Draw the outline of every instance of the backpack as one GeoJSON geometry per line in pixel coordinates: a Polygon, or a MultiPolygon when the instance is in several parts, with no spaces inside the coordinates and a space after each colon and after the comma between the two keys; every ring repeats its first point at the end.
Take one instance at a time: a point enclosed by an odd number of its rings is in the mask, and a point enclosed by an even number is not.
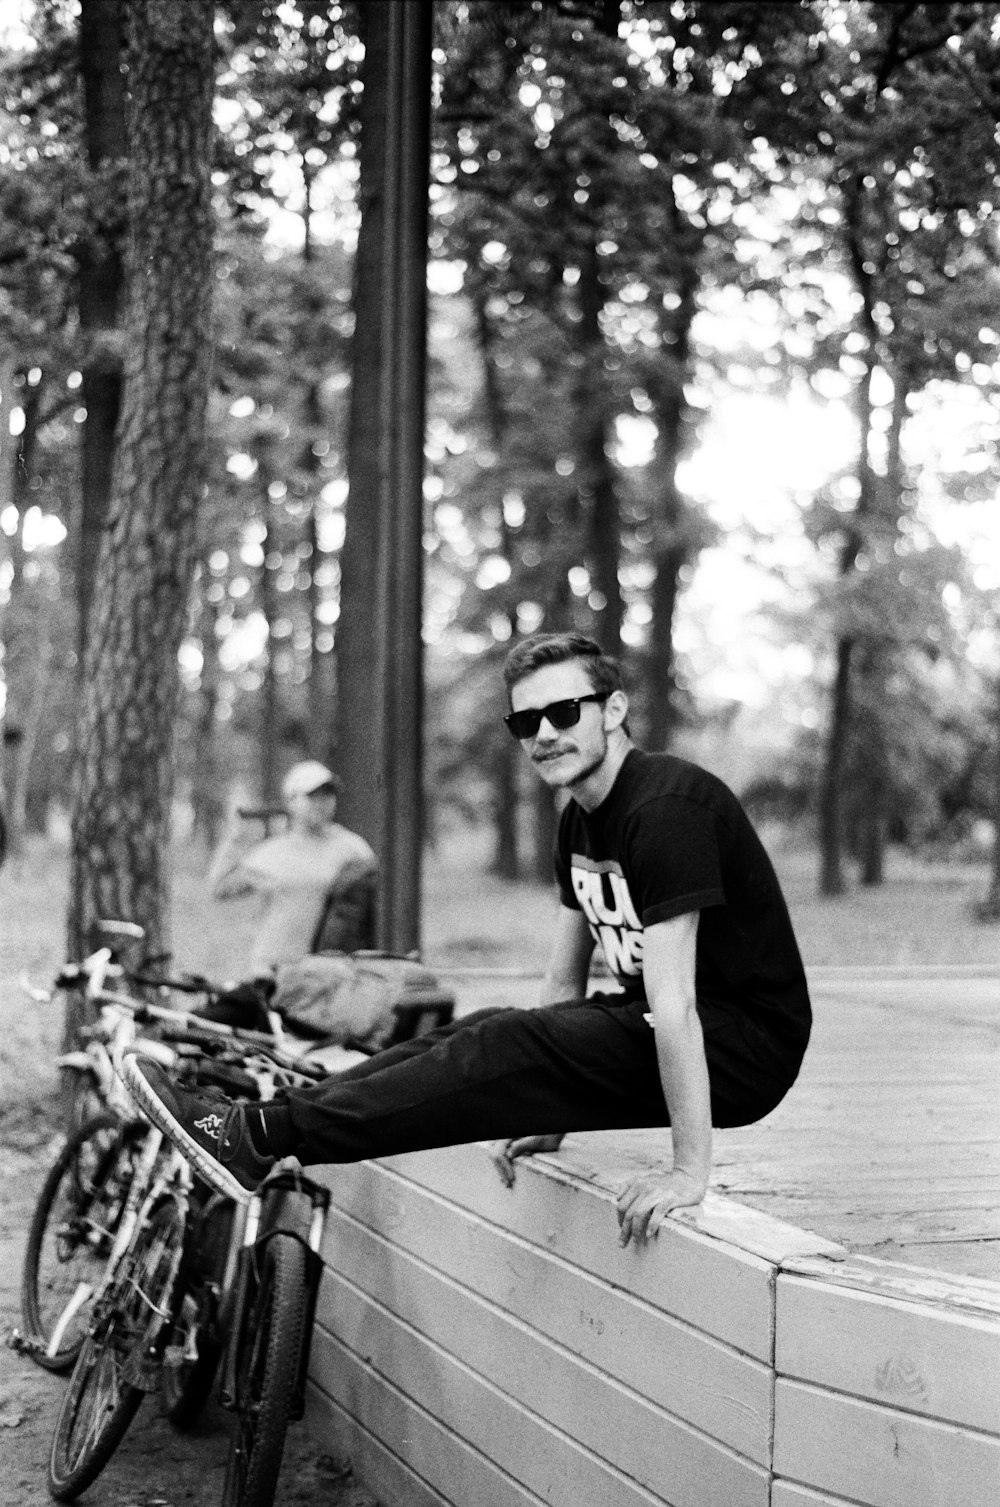
{"type": "Polygon", "coordinates": [[[269,1004],[289,1028],[310,1037],[374,1051],[395,1041],[405,1040],[453,1017],[455,994],[443,988],[432,971],[413,958],[374,951],[315,953],[278,968],[275,992],[269,1004]]]}

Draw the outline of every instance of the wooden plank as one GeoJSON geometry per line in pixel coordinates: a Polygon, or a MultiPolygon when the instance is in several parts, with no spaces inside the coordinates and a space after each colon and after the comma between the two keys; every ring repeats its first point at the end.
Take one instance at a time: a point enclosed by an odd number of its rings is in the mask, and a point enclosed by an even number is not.
{"type": "Polygon", "coordinates": [[[328,1451],[337,1452],[349,1458],[354,1475],[377,1497],[381,1507],[449,1507],[448,1500],[406,1466],[402,1460],[380,1440],[363,1427],[315,1384],[309,1384],[304,1424],[314,1439],[321,1441],[328,1451]]]}
{"type": "MultiPolygon", "coordinates": [[[[995,1262],[1000,1236],[996,1211],[987,1212],[983,1210],[905,1212],[898,1207],[879,1210],[859,1207],[839,1207],[820,1217],[831,1233],[839,1230],[846,1246],[849,1241],[852,1248],[864,1248],[867,1255],[878,1255],[872,1248],[885,1240],[907,1247],[906,1261],[914,1265],[924,1264],[923,1248],[951,1242],[963,1242],[985,1246],[987,1258],[992,1251],[995,1262]]],[[[801,1202],[781,1193],[766,1198],[757,1196],[759,1202],[788,1217],[800,1207],[803,1224],[816,1217],[814,1210],[803,1207],[801,1202]]],[[[994,1264],[994,1269],[985,1273],[992,1282],[1000,1277],[994,1264]]],[[[940,1262],[927,1260],[926,1265],[938,1267],[940,1262]]]]}
{"type": "MultiPolygon", "coordinates": [[[[770,1362],[773,1337],[773,1263],[722,1243],[671,1218],[656,1239],[639,1249],[618,1246],[612,1192],[571,1180],[542,1164],[521,1167],[514,1190],[503,1188],[482,1147],[472,1145],[388,1158],[383,1165],[495,1224],[636,1296],[757,1358],[770,1362]]],[[[338,1172],[327,1180],[335,1199],[338,1172]]],[[[799,1249],[804,1238],[795,1230],[799,1249]]]]}
{"type": "MultiPolygon", "coordinates": [[[[618,1246],[612,1192],[559,1177],[542,1165],[521,1167],[514,1190],[504,1188],[483,1147],[472,1145],[389,1158],[381,1165],[554,1255],[757,1358],[771,1363],[773,1334],[773,1264],[669,1220],[656,1238],[641,1249],[618,1246]]],[[[336,1200],[341,1168],[331,1173],[320,1171],[336,1200]]]]}
{"type": "Polygon", "coordinates": [[[837,1394],[779,1377],[776,1385],[774,1474],[873,1507],[982,1507],[1000,1501],[1000,1438],[837,1394]]]}
{"type": "MultiPolygon", "coordinates": [[[[949,1219],[962,1220],[971,1210],[978,1216],[997,1189],[997,1179],[977,1178],[964,1183],[956,1179],[941,1179],[928,1187],[925,1170],[922,1176],[914,1175],[903,1178],[897,1175],[860,1174],[856,1180],[831,1181],[827,1185],[824,1203],[831,1216],[854,1213],[877,1215],[887,1213],[885,1198],[891,1198],[913,1216],[926,1214],[934,1216],[937,1226],[949,1219]]],[[[762,1197],[775,1196],[781,1189],[775,1178],[768,1179],[766,1164],[754,1180],[735,1179],[720,1190],[737,1201],[747,1196],[762,1197]]],[[[995,1219],[987,1219],[984,1235],[997,1227],[995,1219]]]]}
{"type": "MultiPolygon", "coordinates": [[[[320,1322],[356,1349],[344,1314],[354,1312],[357,1299],[343,1289],[345,1281],[420,1333],[422,1337],[467,1365],[506,1395],[651,1488],[686,1455],[692,1456],[694,1474],[710,1472],[719,1441],[764,1466],[770,1465],[771,1372],[744,1358],[742,1375],[735,1371],[733,1353],[712,1340],[674,1352],[662,1326],[631,1327],[609,1336],[618,1294],[583,1310],[584,1328],[596,1339],[611,1339],[615,1374],[471,1292],[353,1223],[342,1219],[336,1232],[337,1272],[326,1269],[319,1314],[320,1322]],[[674,1409],[660,1401],[666,1392],[675,1400],[674,1409]],[[684,1375],[695,1401],[683,1396],[684,1375]],[[628,1344],[634,1364],[629,1378],[628,1344]],[[694,1417],[698,1433],[688,1426],[694,1417]]],[[[539,1295],[536,1312],[545,1311],[560,1279],[556,1271],[555,1284],[539,1295]]],[[[494,1248],[493,1263],[503,1267],[514,1258],[494,1248]]],[[[533,1289],[531,1270],[522,1271],[517,1284],[533,1289]]],[[[569,1314],[577,1300],[571,1294],[562,1308],[569,1314]]]]}
{"type": "Polygon", "coordinates": [[[409,1274],[398,1262],[383,1280],[394,1254],[369,1231],[352,1227],[354,1219],[388,1236],[394,1245],[518,1320],[524,1328],[524,1345],[534,1332],[608,1374],[666,1410],[762,1464],[767,1462],[771,1422],[771,1368],[493,1226],[454,1208],[437,1197],[368,1163],[338,1176],[338,1205],[353,1221],[331,1217],[325,1250],[327,1262],[406,1318],[410,1315],[399,1306],[398,1284],[409,1274]]]}
{"type": "Polygon", "coordinates": [[[990,1182],[1000,1183],[1000,1138],[996,1136],[997,1022],[998,977],[995,973],[957,991],[952,974],[874,982],[870,970],[855,970],[813,982],[815,1028],[800,1078],[782,1104],[760,1124],[717,1133],[713,1185],[764,1211],[817,1231],[857,1252],[887,1248],[907,1261],[1000,1278],[1000,1255],[992,1256],[991,1241],[1000,1252],[1000,1215],[990,1182]]]}
{"type": "MultiPolygon", "coordinates": [[[[717,1131],[715,1135],[714,1166],[725,1166],[730,1159],[739,1159],[750,1152],[776,1154],[784,1150],[785,1130],[762,1122],[750,1133],[717,1131]]],[[[996,1138],[982,1133],[975,1139],[964,1136],[958,1123],[936,1131],[934,1144],[951,1149],[955,1158],[974,1167],[997,1154],[996,1138]]],[[[924,1155],[923,1147],[918,1143],[898,1141],[895,1127],[886,1135],[882,1126],[881,1131],[873,1127],[866,1140],[874,1157],[890,1156],[898,1159],[901,1166],[920,1166],[924,1155]]],[[[804,1113],[796,1118],[796,1135],[801,1138],[802,1153],[818,1160],[825,1158],[828,1171],[836,1171],[836,1166],[832,1166],[828,1139],[829,1115],[825,1114],[812,1123],[804,1113]]]]}
{"type": "Polygon", "coordinates": [[[828,1494],[814,1491],[798,1484],[775,1478],[773,1482],[770,1507],[858,1507],[858,1503],[852,1503],[841,1497],[835,1497],[828,1494]]]}
{"type": "Polygon", "coordinates": [[[781,1274],[777,1288],[776,1365],[780,1374],[964,1426],[1000,1434],[1000,1321],[994,1317],[945,1312],[932,1305],[781,1274]]]}
{"type": "MultiPolygon", "coordinates": [[[[935,1147],[948,1152],[947,1177],[964,1182],[995,1178],[992,1161],[1000,1163],[1000,1156],[995,1145],[982,1140],[974,1143],[962,1140],[956,1128],[955,1137],[935,1136],[935,1147]]],[[[886,1169],[878,1164],[883,1157],[890,1158],[889,1166],[892,1174],[909,1180],[926,1172],[926,1150],[919,1144],[898,1145],[880,1140],[873,1135],[870,1142],[871,1162],[865,1167],[859,1166],[856,1170],[873,1178],[886,1169]]],[[[797,1166],[845,1180],[840,1164],[832,1166],[826,1126],[809,1129],[800,1125],[796,1128],[801,1137],[797,1152],[797,1166]]],[[[731,1147],[717,1139],[713,1164],[714,1170],[723,1169],[745,1156],[750,1145],[755,1145],[754,1158],[763,1158],[764,1163],[787,1164],[782,1137],[776,1136],[769,1141],[761,1133],[753,1143],[731,1147]]]]}
{"type": "Polygon", "coordinates": [[[915,1237],[905,1243],[892,1235],[883,1236],[869,1244],[859,1241],[854,1242],[855,1253],[887,1263],[907,1263],[916,1269],[914,1263],[921,1262],[941,1275],[958,1275],[995,1285],[1000,1277],[1000,1244],[995,1240],[989,1242],[973,1236],[967,1238],[960,1232],[955,1236],[932,1239],[915,1237]]]}
{"type": "MultiPolygon", "coordinates": [[[[342,1435],[378,1441],[385,1471],[393,1458],[395,1479],[415,1478],[422,1493],[435,1495],[451,1507],[464,1507],[473,1503],[489,1507],[543,1507],[542,1500],[449,1429],[443,1427],[354,1354],[326,1338],[314,1348],[311,1380],[334,1417],[334,1409],[347,1422],[342,1435]]],[[[410,1497],[390,1498],[385,1507],[410,1507],[410,1497]]]]}
{"type": "MultiPolygon", "coordinates": [[[[668,1132],[644,1130],[593,1133],[567,1137],[557,1157],[537,1157],[535,1166],[548,1168],[553,1173],[614,1194],[630,1180],[670,1163],[672,1155],[668,1132]]],[[[796,1254],[838,1255],[838,1247],[819,1236],[710,1191],[699,1207],[674,1211],[669,1218],[776,1264],[796,1254]]]]}
{"type": "Polygon", "coordinates": [[[1000,1319],[1000,1284],[937,1272],[919,1267],[852,1255],[845,1262],[831,1263],[820,1258],[791,1258],[784,1268],[787,1273],[817,1278],[826,1283],[840,1284],[904,1301],[934,1304],[937,1308],[1000,1319]]]}
{"type": "MultiPolygon", "coordinates": [[[[1000,1274],[998,1267],[999,1236],[984,1238],[980,1232],[983,1216],[970,1217],[967,1221],[948,1220],[932,1221],[930,1216],[905,1218],[897,1212],[890,1211],[882,1216],[855,1214],[827,1221],[830,1234],[839,1229],[845,1242],[851,1241],[852,1254],[893,1263],[906,1264],[915,1269],[923,1268],[932,1276],[936,1271],[944,1278],[970,1277],[988,1285],[996,1285],[1000,1274]]],[[[781,1198],[775,1201],[776,1210],[787,1215],[791,1211],[781,1198]]]]}
{"type": "MultiPolygon", "coordinates": [[[[349,1355],[398,1392],[409,1391],[425,1417],[422,1428],[436,1422],[555,1507],[578,1507],[579,1502],[600,1502],[608,1507],[644,1507],[651,1502],[669,1502],[674,1507],[703,1507],[706,1488],[721,1501],[746,1501],[748,1507],[767,1507],[769,1473],[629,1397],[606,1379],[589,1397],[599,1399],[590,1421],[592,1441],[585,1445],[520,1402],[521,1387],[537,1400],[546,1382],[555,1391],[569,1375],[569,1396],[551,1397],[545,1407],[564,1412],[578,1432],[587,1433],[586,1421],[572,1390],[587,1379],[586,1368],[578,1367],[575,1381],[562,1364],[547,1365],[545,1355],[521,1352],[517,1327],[485,1311],[482,1340],[498,1373],[508,1376],[512,1391],[485,1378],[478,1368],[490,1361],[480,1350],[475,1369],[338,1278],[325,1283],[324,1312],[316,1336],[313,1375],[324,1388],[336,1386],[334,1378],[349,1355]],[[619,1392],[619,1417],[634,1423],[615,1443],[601,1415],[602,1406],[616,1403],[613,1392],[619,1392]],[[517,1380],[518,1372],[538,1364],[542,1374],[517,1380]],[[328,1319],[336,1323],[336,1336],[327,1327],[328,1319]]],[[[365,1424],[370,1395],[366,1388],[351,1410],[365,1424]]]]}

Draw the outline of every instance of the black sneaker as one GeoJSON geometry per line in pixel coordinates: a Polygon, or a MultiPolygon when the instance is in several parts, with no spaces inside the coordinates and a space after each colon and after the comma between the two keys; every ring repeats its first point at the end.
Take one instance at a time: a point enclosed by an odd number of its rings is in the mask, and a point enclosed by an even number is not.
{"type": "Polygon", "coordinates": [[[245,1204],[278,1159],[260,1155],[253,1147],[246,1124],[245,1105],[219,1094],[192,1091],[179,1087],[156,1061],[137,1054],[128,1054],[122,1063],[122,1077],[130,1093],[155,1125],[178,1147],[198,1173],[220,1193],[245,1204]]]}

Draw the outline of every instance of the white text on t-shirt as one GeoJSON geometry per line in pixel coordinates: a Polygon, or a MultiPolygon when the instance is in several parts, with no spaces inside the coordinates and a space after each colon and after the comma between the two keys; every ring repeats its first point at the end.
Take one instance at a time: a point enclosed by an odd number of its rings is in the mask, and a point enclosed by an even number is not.
{"type": "Polygon", "coordinates": [[[621,866],[614,860],[595,861],[574,853],[571,858],[570,873],[574,893],[612,972],[619,976],[639,977],[642,973],[643,929],[631,897],[621,866]]]}

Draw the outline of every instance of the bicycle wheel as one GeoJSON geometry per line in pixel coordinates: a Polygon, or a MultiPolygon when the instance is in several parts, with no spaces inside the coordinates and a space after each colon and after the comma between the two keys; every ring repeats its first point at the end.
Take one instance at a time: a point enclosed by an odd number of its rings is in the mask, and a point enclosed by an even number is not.
{"type": "Polygon", "coordinates": [[[224,1485],[222,1507],[272,1507],[304,1342],[307,1301],[306,1250],[297,1239],[279,1234],[269,1239],[261,1255],[258,1288],[239,1336],[237,1405],[224,1485]]]}
{"type": "Polygon", "coordinates": [[[199,1213],[180,1276],[176,1315],[167,1344],[161,1376],[161,1403],[164,1414],[175,1427],[186,1430],[196,1422],[210,1394],[223,1345],[218,1309],[233,1230],[235,1210],[233,1204],[221,1195],[212,1195],[199,1213]]]}
{"type": "Polygon", "coordinates": [[[125,1126],[119,1117],[107,1111],[87,1121],[68,1139],[44,1181],[31,1219],[21,1280],[22,1315],[28,1336],[39,1345],[33,1356],[44,1368],[58,1372],[68,1370],[78,1356],[89,1321],[91,1300],[100,1283],[132,1179],[137,1151],[147,1129],[140,1121],[125,1126]]]}
{"type": "Polygon", "coordinates": [[[68,1129],[71,1134],[106,1110],[106,1104],[94,1073],[90,1068],[67,1066],[62,1069],[63,1089],[63,1099],[68,1105],[68,1129]]]}
{"type": "Polygon", "coordinates": [[[90,1330],[85,1339],[63,1399],[54,1430],[49,1463],[49,1493],[58,1501],[72,1501],[97,1478],[119,1445],[149,1386],[149,1362],[156,1359],[160,1340],[171,1319],[171,1307],[183,1250],[185,1222],[180,1204],[171,1198],[158,1205],[139,1230],[106,1289],[96,1302],[90,1330]]]}

